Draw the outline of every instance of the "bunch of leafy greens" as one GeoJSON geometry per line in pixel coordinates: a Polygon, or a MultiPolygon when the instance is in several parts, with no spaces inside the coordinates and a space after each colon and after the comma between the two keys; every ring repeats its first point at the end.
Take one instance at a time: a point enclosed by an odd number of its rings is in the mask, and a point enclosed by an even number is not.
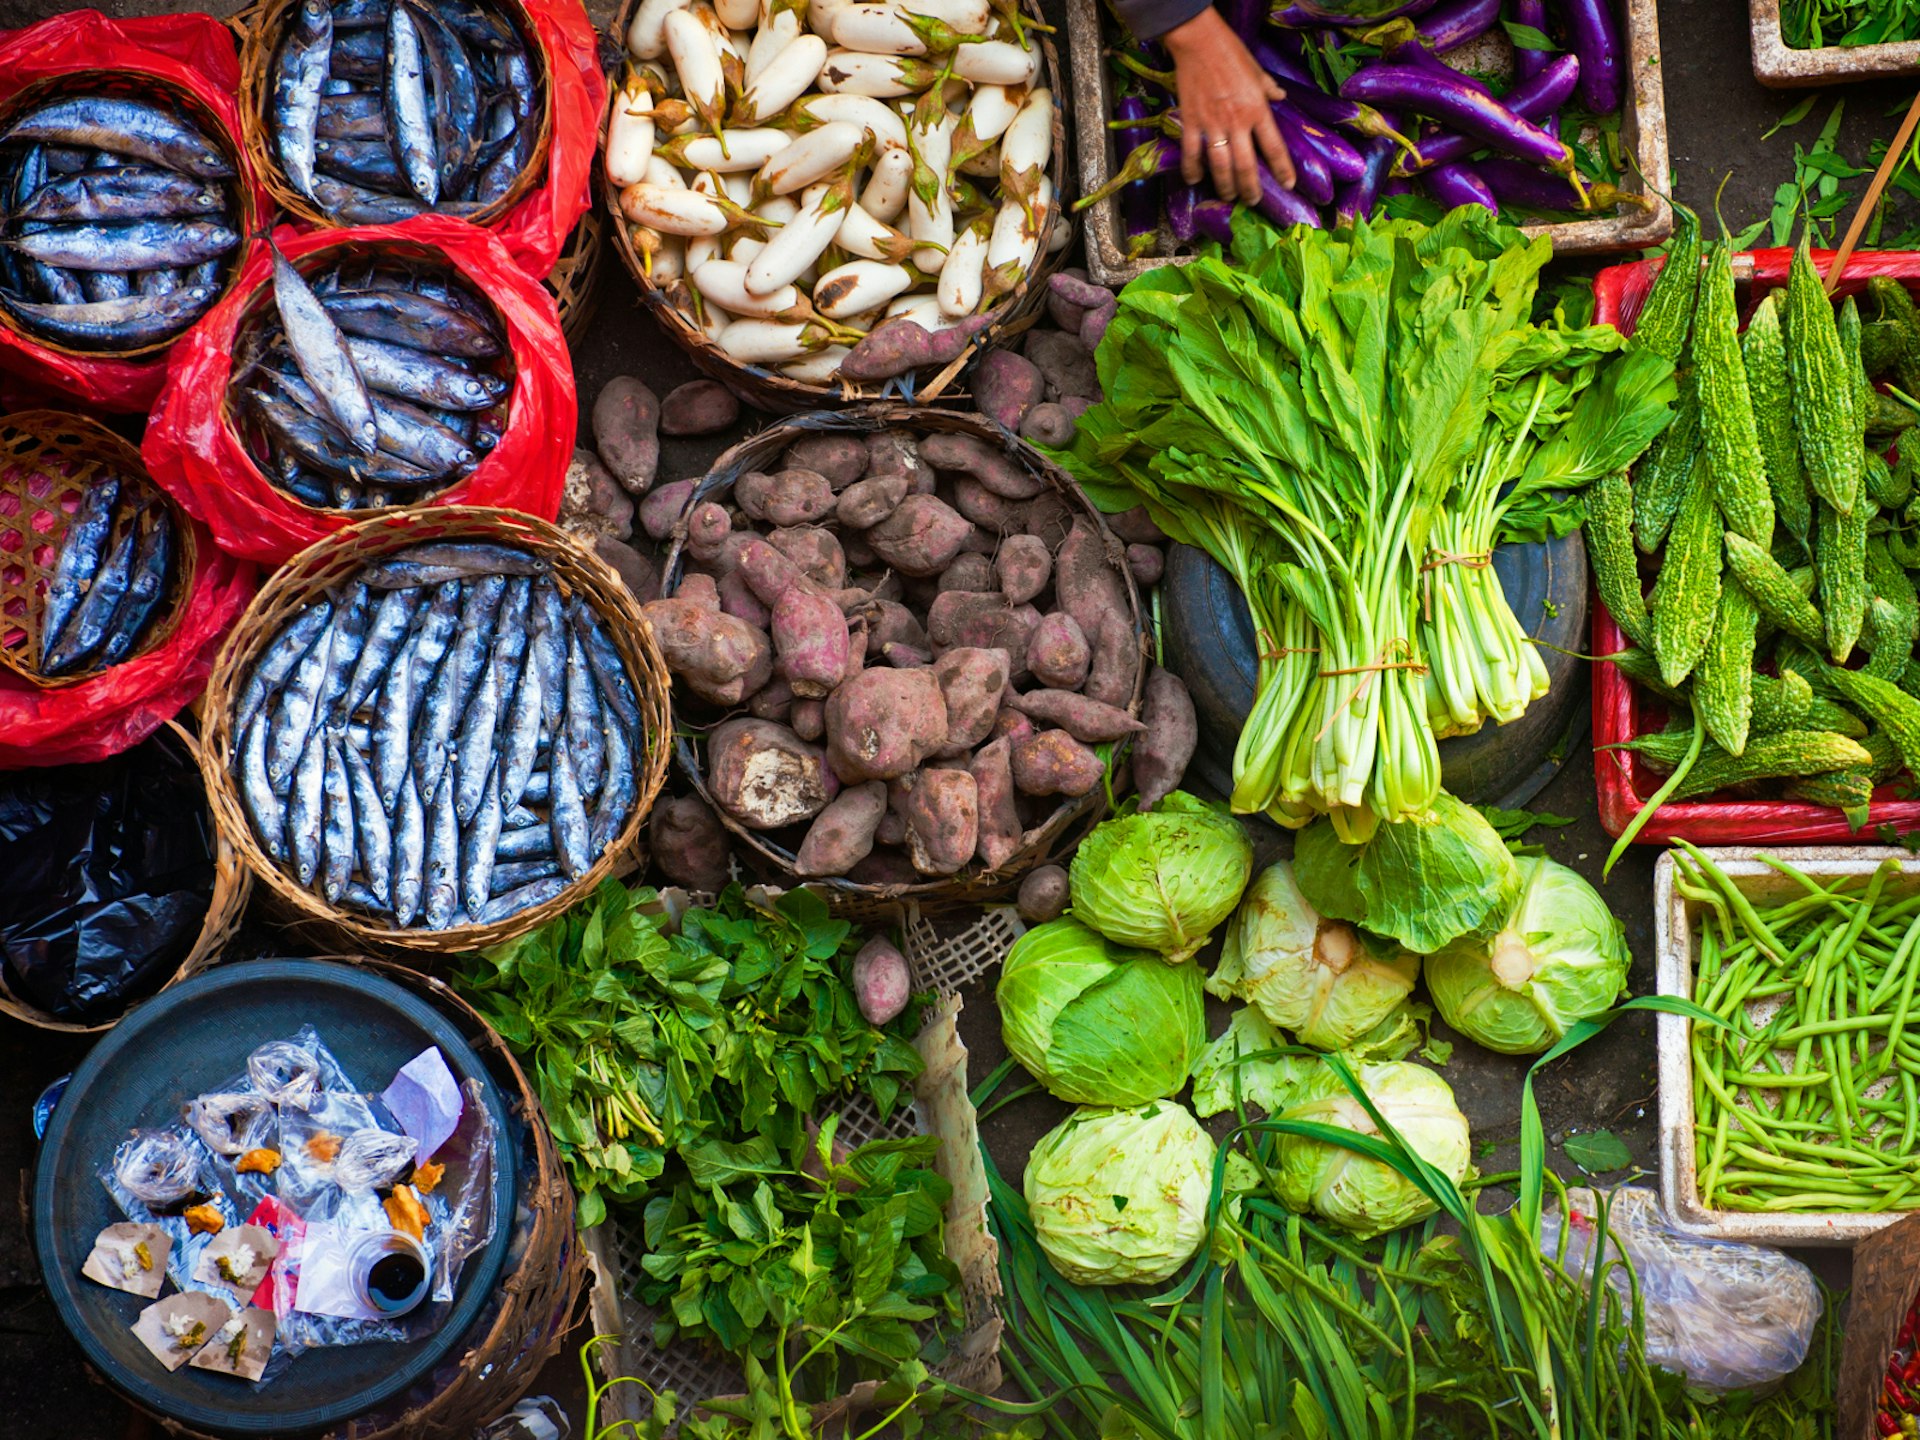
{"type": "Polygon", "coordinates": [[[1789,47],[1803,49],[1857,46],[1900,42],[1920,37],[1920,5],[1913,0],[1783,0],[1778,15],[1783,42],[1789,47]]]}
{"type": "Polygon", "coordinates": [[[1235,753],[1233,807],[1296,827],[1327,813],[1347,841],[1364,840],[1378,824],[1427,813],[1441,787],[1436,737],[1513,719],[1545,689],[1545,673],[1485,560],[1498,539],[1570,531],[1581,515],[1561,494],[1630,463],[1668,421],[1675,388],[1668,362],[1623,346],[1613,329],[1534,322],[1539,272],[1551,250],[1468,206],[1427,227],[1407,220],[1281,233],[1249,214],[1236,217],[1232,254],[1150,272],[1128,286],[1096,357],[1106,399],[1082,417],[1075,444],[1059,456],[1104,509],[1142,505],[1173,538],[1205,548],[1238,582],[1250,605],[1261,652],[1257,697],[1235,753]]]}

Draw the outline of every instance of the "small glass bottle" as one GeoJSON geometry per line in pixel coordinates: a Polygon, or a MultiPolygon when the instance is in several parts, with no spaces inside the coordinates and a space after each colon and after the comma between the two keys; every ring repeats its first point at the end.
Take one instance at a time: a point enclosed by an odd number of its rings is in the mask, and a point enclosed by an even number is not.
{"type": "Polygon", "coordinates": [[[399,1230],[365,1233],[352,1245],[347,1259],[353,1292],[359,1301],[385,1316],[398,1317],[416,1308],[429,1291],[430,1268],[425,1250],[413,1237],[399,1230]]]}

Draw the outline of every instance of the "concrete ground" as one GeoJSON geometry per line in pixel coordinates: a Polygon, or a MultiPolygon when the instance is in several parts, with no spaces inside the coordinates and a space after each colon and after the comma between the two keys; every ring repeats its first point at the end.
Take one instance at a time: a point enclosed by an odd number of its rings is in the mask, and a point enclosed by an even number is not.
{"type": "MultiPolygon", "coordinates": [[[[1706,213],[1724,175],[1723,211],[1735,229],[1772,212],[1778,187],[1793,178],[1795,144],[1811,148],[1835,97],[1846,99],[1839,152],[1859,163],[1874,137],[1890,137],[1911,90],[1895,83],[1856,86],[1822,96],[1809,118],[1764,140],[1763,135],[1805,96],[1765,91],[1750,76],[1745,6],[1733,0],[1672,0],[1663,10],[1663,66],[1676,195],[1706,213]]],[[[55,1036],[0,1021],[0,1396],[0,1428],[13,1440],[105,1440],[154,1434],[154,1427],[89,1378],[41,1289],[25,1220],[34,1157],[28,1109],[45,1083],[71,1070],[87,1049],[84,1039],[55,1036]]],[[[1557,1148],[1566,1135],[1607,1127],[1626,1142],[1638,1166],[1656,1167],[1653,1023],[1633,1016],[1546,1074],[1539,1090],[1556,1161],[1571,1174],[1557,1148]]],[[[634,372],[662,393],[696,373],[641,309],[635,288],[610,257],[596,318],[574,357],[580,394],[588,400],[613,375],[634,372]]],[[[1521,1063],[1461,1044],[1446,1073],[1472,1123],[1483,1171],[1512,1169],[1521,1063]]],[[[1532,808],[1575,817],[1567,828],[1534,832],[1548,853],[1597,881],[1610,842],[1596,821],[1590,753],[1583,741],[1532,808]]],[[[1655,850],[1639,847],[1618,866],[1603,892],[1625,925],[1634,956],[1631,986],[1637,994],[1653,989],[1651,881],[1655,850]]],[[[984,1128],[988,1143],[1010,1174],[1035,1139],[1058,1119],[1060,1106],[1034,1098],[1002,1110],[984,1128]]],[[[977,1080],[1004,1056],[987,986],[969,998],[965,1028],[977,1080]]],[[[734,433],[704,441],[666,441],[661,478],[698,474],[725,446],[765,420],[749,414],[734,433]]],[[[583,1333],[552,1363],[537,1388],[555,1393],[579,1421],[581,1397],[574,1349],[583,1333]]],[[[64,8],[43,0],[0,0],[0,26],[25,25],[64,8]]],[[[182,8],[165,0],[109,0],[108,13],[126,15],[182,8]]],[[[1845,1283],[1845,1257],[1830,1253],[1808,1256],[1831,1282],[1845,1283]]],[[[590,7],[603,25],[611,19],[611,6],[600,0],[590,7]]],[[[1567,265],[1556,272],[1576,276],[1596,268],[1567,265]]]]}

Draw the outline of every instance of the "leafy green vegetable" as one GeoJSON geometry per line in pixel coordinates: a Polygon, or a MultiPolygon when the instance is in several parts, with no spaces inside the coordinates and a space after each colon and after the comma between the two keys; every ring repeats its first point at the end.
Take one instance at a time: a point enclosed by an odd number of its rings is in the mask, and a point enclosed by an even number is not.
{"type": "Polygon", "coordinates": [[[1537,826],[1559,828],[1576,824],[1576,817],[1546,812],[1535,812],[1523,809],[1512,809],[1478,803],[1474,808],[1486,819],[1500,837],[1510,845],[1523,839],[1530,830],[1537,826]]]}
{"type": "Polygon", "coordinates": [[[1104,820],[1080,843],[1069,868],[1074,917],[1116,943],[1156,952],[1169,964],[1184,962],[1206,945],[1212,931],[1232,913],[1251,875],[1254,848],[1239,823],[1217,806],[1175,790],[1150,811],[1104,820]]]}
{"type": "Polygon", "coordinates": [[[1633,1162],[1631,1153],[1623,1142],[1609,1130],[1601,1129],[1588,1134],[1569,1135],[1562,1147],[1568,1158],[1589,1174],[1598,1175],[1628,1168],[1633,1162]]]}

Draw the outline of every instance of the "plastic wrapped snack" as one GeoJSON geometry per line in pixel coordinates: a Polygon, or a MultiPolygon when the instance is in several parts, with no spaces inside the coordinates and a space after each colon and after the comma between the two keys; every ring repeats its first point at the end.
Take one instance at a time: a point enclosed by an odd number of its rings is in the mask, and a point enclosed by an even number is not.
{"type": "MultiPolygon", "coordinates": [[[[1611,1195],[1608,1212],[1609,1262],[1625,1257],[1633,1267],[1645,1308],[1647,1353],[1651,1363],[1685,1376],[1693,1388],[1711,1393],[1766,1387],[1794,1372],[1806,1357],[1824,1304],[1817,1284],[1807,1266],[1772,1248],[1692,1237],[1675,1228],[1662,1216],[1654,1191],[1628,1187],[1611,1195]]],[[[1582,1278],[1590,1273],[1599,1201],[1592,1190],[1575,1188],[1566,1192],[1572,1219],[1567,1227],[1563,1262],[1568,1274],[1582,1278]]],[[[1556,1255],[1561,1243],[1561,1215],[1551,1212],[1542,1219],[1541,1246],[1545,1255],[1556,1255]]],[[[1608,1272],[1609,1284],[1626,1298],[1629,1278],[1617,1264],[1608,1272]]]]}
{"type": "Polygon", "coordinates": [[[113,1176],[128,1194],[146,1206],[159,1211],[177,1207],[204,1194],[203,1157],[190,1136],[176,1129],[137,1132],[117,1148],[113,1161],[113,1176]]]}
{"type": "Polygon", "coordinates": [[[277,1106],[287,1106],[302,1110],[308,1109],[321,1085],[320,1063],[312,1050],[302,1045],[286,1041],[271,1041],[257,1048],[248,1058],[248,1077],[253,1088],[277,1106]]]}
{"type": "Polygon", "coordinates": [[[377,1128],[363,1128],[348,1135],[342,1143],[334,1162],[334,1181],[344,1192],[357,1193],[381,1188],[402,1176],[410,1166],[418,1147],[414,1139],[377,1128]]]}
{"type": "Polygon", "coordinates": [[[257,1093],[209,1093],[198,1096],[185,1107],[184,1116],[188,1124],[206,1145],[219,1156],[236,1157],[269,1144],[274,1128],[273,1105],[265,1096],[257,1093]]]}

